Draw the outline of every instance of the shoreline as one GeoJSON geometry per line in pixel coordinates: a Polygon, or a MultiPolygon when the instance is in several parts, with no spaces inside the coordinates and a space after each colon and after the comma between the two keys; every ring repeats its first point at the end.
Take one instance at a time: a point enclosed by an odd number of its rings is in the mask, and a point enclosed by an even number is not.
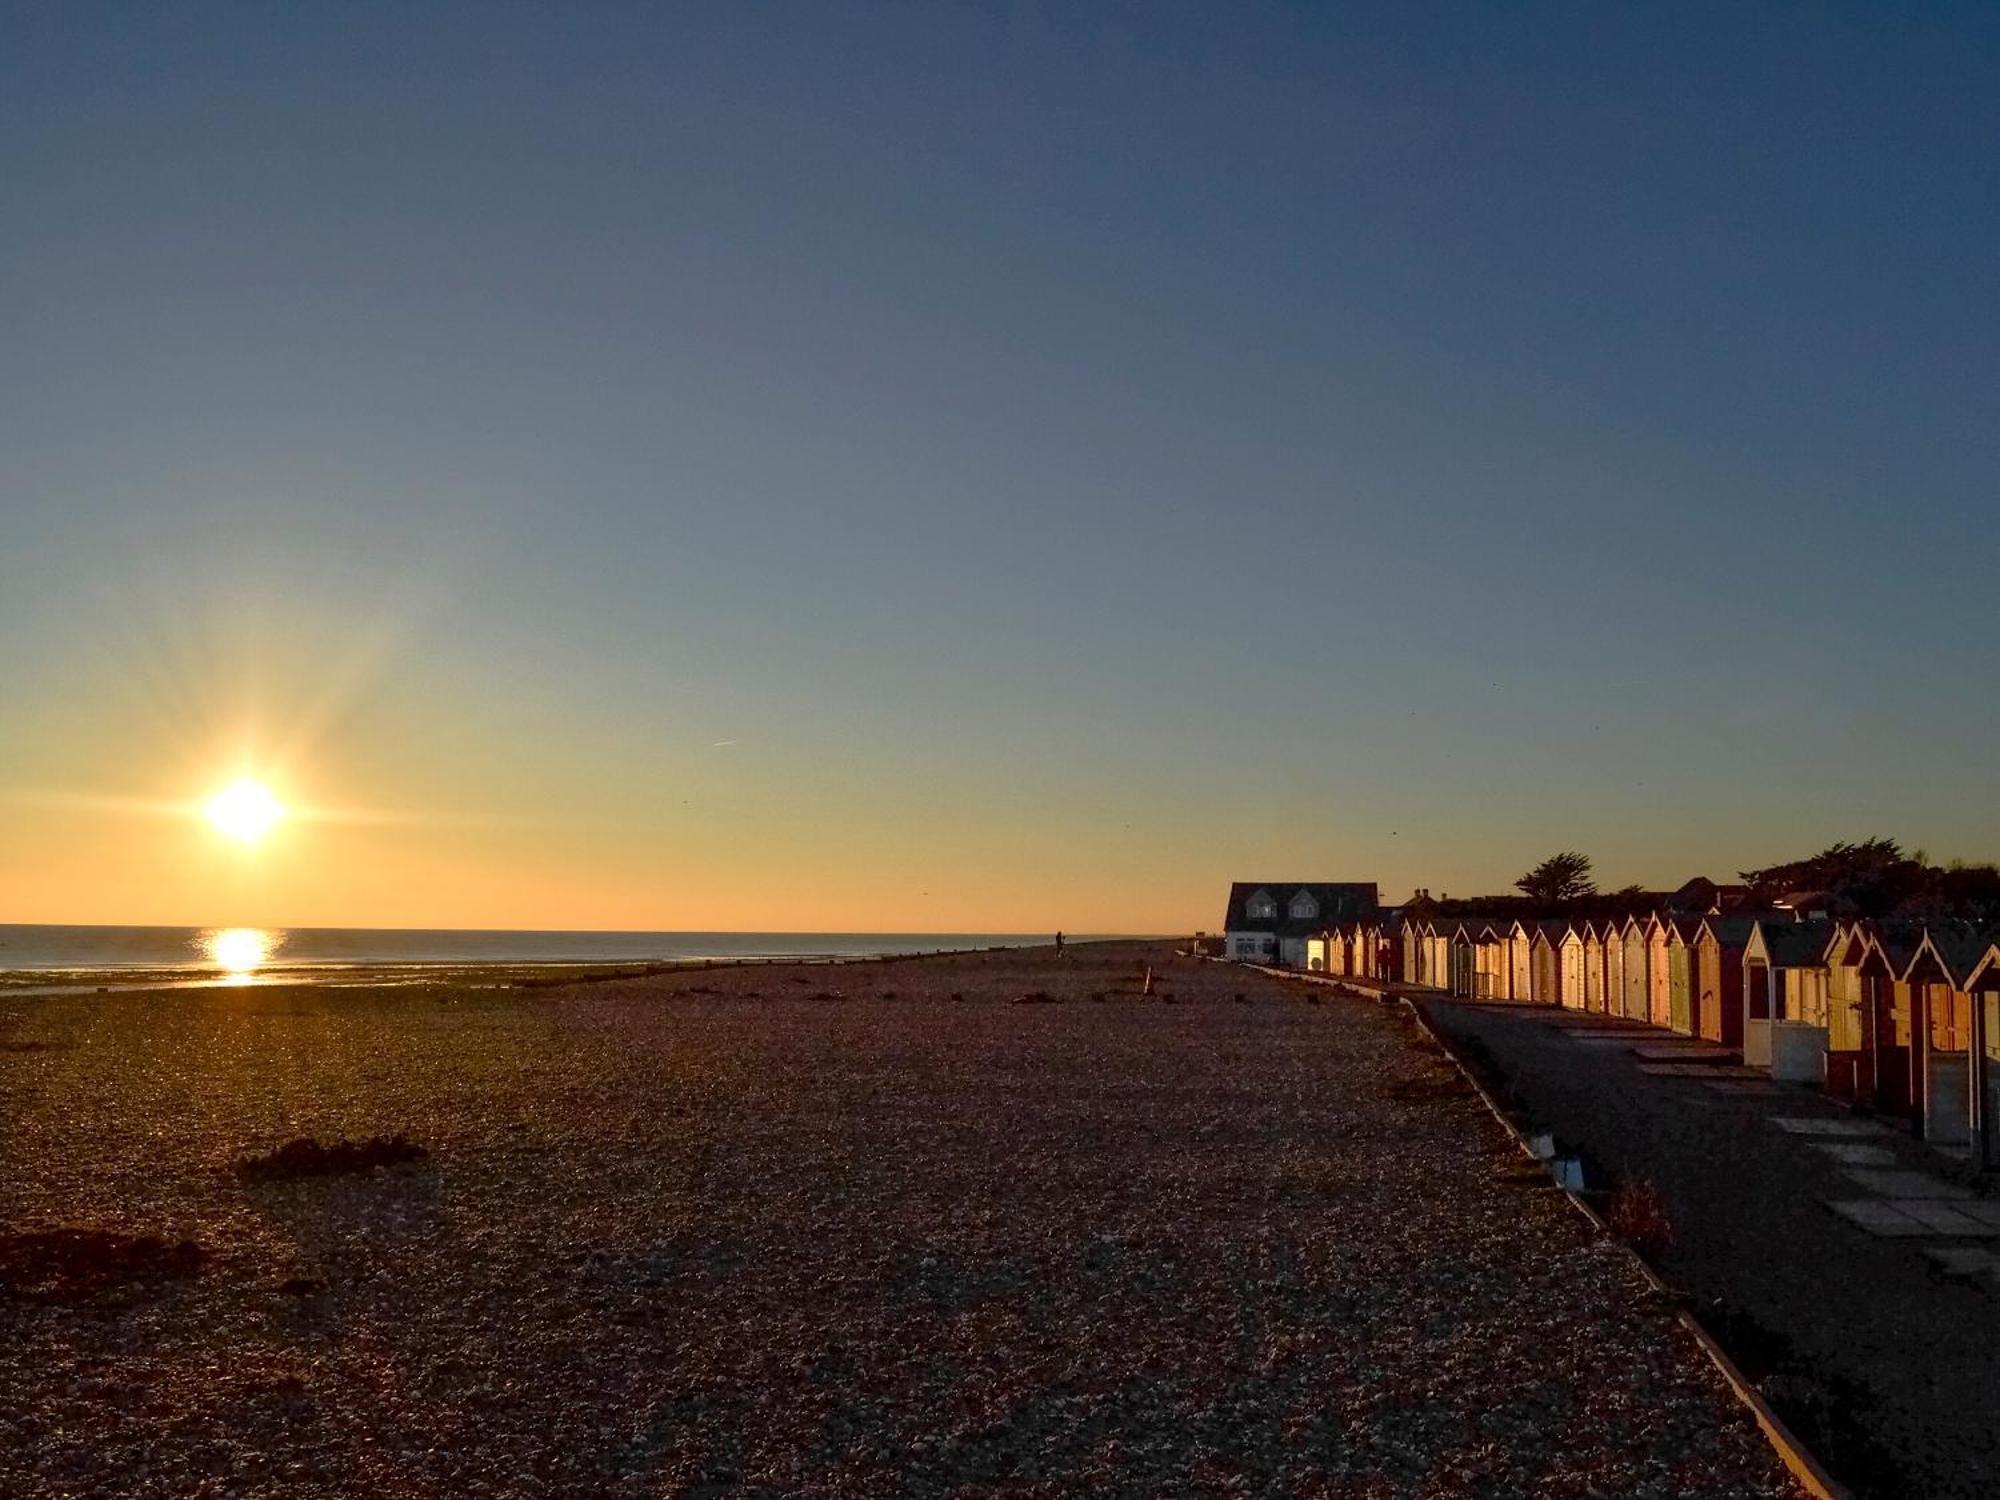
{"type": "MultiPolygon", "coordinates": [[[[917,950],[790,952],[679,956],[645,961],[598,959],[273,961],[250,972],[232,972],[208,962],[168,965],[119,964],[0,968],[0,997],[97,993],[114,994],[220,989],[310,988],[315,989],[410,988],[437,986],[495,989],[656,978],[691,971],[709,971],[740,967],[865,965],[989,953],[1031,953],[1054,946],[1044,941],[917,950]]],[[[1172,939],[1066,938],[1067,947],[1081,949],[1103,943],[1168,942],[1172,939]]]]}

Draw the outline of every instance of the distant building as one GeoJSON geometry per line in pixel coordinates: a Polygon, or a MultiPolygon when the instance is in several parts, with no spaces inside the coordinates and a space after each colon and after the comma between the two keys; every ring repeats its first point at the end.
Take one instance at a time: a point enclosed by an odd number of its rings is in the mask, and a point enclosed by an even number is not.
{"type": "Polygon", "coordinates": [[[1379,891],[1374,883],[1272,883],[1236,882],[1231,887],[1224,926],[1227,956],[1233,959],[1306,967],[1308,939],[1340,923],[1376,916],[1379,891]]]}
{"type": "Polygon", "coordinates": [[[1674,892],[1667,893],[1661,903],[1668,912],[1678,915],[1708,916],[1735,912],[1746,905],[1750,896],[1749,886],[1741,884],[1722,884],[1698,875],[1674,892]]]}

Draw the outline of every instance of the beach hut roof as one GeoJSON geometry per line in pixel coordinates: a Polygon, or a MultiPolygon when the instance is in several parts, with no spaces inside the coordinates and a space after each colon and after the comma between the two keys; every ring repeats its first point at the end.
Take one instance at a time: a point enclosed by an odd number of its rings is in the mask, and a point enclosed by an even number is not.
{"type": "Polygon", "coordinates": [[[1754,924],[1761,935],[1763,950],[1774,968],[1804,968],[1817,967],[1826,961],[1833,936],[1833,923],[1826,921],[1793,922],[1784,920],[1761,920],[1754,924]]]}
{"type": "Polygon", "coordinates": [[[1995,943],[1995,935],[1990,931],[1961,927],[1940,927],[1926,930],[1898,976],[1905,981],[1912,980],[1932,962],[1954,989],[1967,989],[1972,976],[1995,943]]]}
{"type": "Polygon", "coordinates": [[[1735,947],[1747,943],[1751,932],[1757,926],[1758,918],[1740,915],[1706,917],[1700,925],[1722,945],[1735,947]]]}
{"type": "Polygon", "coordinates": [[[1962,987],[1968,990],[2000,989],[2000,940],[1996,940],[1989,945],[1962,987]]]}

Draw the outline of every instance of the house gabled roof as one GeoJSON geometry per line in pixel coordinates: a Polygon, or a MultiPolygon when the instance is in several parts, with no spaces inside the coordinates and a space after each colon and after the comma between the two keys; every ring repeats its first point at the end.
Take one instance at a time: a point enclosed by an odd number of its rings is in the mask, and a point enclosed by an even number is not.
{"type": "Polygon", "coordinates": [[[1283,937],[1305,937],[1321,931],[1334,922],[1373,916],[1378,904],[1378,891],[1375,883],[1235,882],[1231,887],[1223,931],[1264,932],[1283,937]],[[1277,911],[1274,919],[1248,919],[1244,909],[1250,898],[1260,892],[1270,895],[1277,911]],[[1311,894],[1320,908],[1312,918],[1293,918],[1290,914],[1291,901],[1301,889],[1311,894]]]}

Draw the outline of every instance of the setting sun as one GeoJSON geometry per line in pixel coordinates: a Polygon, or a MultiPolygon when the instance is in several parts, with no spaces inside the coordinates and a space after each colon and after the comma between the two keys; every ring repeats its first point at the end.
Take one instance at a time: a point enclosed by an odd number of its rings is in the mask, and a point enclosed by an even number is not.
{"type": "Polygon", "coordinates": [[[284,815],[284,809],[266,785],[254,779],[242,778],[215,794],[205,805],[205,814],[212,825],[222,833],[245,844],[258,843],[284,815]]]}

